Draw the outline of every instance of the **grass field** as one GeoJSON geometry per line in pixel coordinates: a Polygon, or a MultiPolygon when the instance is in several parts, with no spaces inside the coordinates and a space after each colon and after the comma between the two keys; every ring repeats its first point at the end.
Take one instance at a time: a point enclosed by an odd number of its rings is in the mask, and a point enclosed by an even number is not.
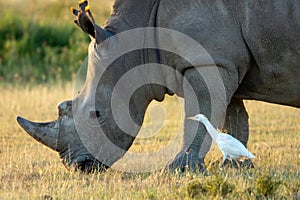
{"type": "MultiPolygon", "coordinates": [[[[57,153],[40,144],[27,135],[16,123],[16,116],[20,115],[35,121],[44,121],[56,119],[57,115],[56,105],[61,101],[72,98],[72,84],[59,84],[51,86],[19,87],[15,86],[1,86],[0,119],[0,199],[188,199],[192,198],[201,199],[225,198],[232,199],[300,199],[300,118],[300,110],[292,108],[257,102],[245,102],[250,116],[251,133],[248,148],[257,156],[254,160],[255,169],[238,171],[230,170],[224,172],[212,166],[208,166],[211,176],[206,176],[196,173],[187,173],[183,174],[163,172],[159,170],[151,173],[135,174],[122,173],[112,169],[103,174],[92,174],[88,175],[66,170],[61,162],[57,153]]],[[[162,145],[164,140],[179,126],[179,120],[170,120],[158,135],[144,141],[141,137],[132,147],[131,151],[144,151],[162,145]]],[[[208,165],[220,158],[221,154],[215,145],[205,160],[208,165]]],[[[169,98],[163,105],[171,107],[174,103],[174,98],[169,98]]],[[[175,115],[180,111],[172,107],[168,113],[175,115]]],[[[157,123],[149,120],[147,115],[146,123],[157,123]]]]}
{"type": "MultiPolygon", "coordinates": [[[[159,170],[149,173],[136,174],[125,173],[111,169],[105,173],[85,174],[66,169],[60,161],[58,154],[34,140],[19,127],[16,121],[16,116],[20,115],[35,121],[49,121],[57,118],[57,111],[56,107],[59,102],[72,98],[72,84],[67,82],[74,77],[76,71],[86,56],[89,38],[77,27],[72,22],[75,18],[69,10],[70,6],[76,6],[78,1],[62,1],[16,0],[8,1],[0,0],[0,5],[4,12],[0,20],[0,88],[1,92],[0,103],[0,199],[134,199],[220,199],[224,198],[233,199],[300,199],[300,109],[281,106],[258,102],[245,102],[250,116],[250,138],[248,148],[256,157],[254,161],[255,169],[238,171],[234,170],[221,171],[211,164],[220,158],[221,154],[214,144],[206,158],[206,162],[210,176],[188,172],[184,174],[166,172],[159,170]],[[49,84],[60,80],[65,83],[49,84]],[[43,86],[35,84],[43,82],[43,86]]],[[[152,103],[153,106],[163,107],[165,112],[157,113],[149,109],[144,123],[154,132],[158,130],[157,134],[147,138],[147,126],[141,132],[142,137],[136,139],[130,151],[138,153],[147,152],[164,147],[170,138],[179,132],[182,134],[181,119],[181,113],[176,98],[168,98],[162,103],[152,103]],[[159,116],[167,120],[164,127],[160,129],[161,125],[159,116]]],[[[98,24],[102,25],[110,12],[111,0],[101,0],[101,2],[90,0],[90,6],[98,24]]]]}

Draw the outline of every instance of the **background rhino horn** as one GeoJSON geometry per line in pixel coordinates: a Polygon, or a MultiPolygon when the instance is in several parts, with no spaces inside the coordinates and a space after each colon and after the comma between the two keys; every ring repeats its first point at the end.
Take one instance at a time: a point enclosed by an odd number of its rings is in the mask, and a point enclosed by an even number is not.
{"type": "Polygon", "coordinates": [[[45,123],[37,123],[29,121],[21,117],[17,117],[17,120],[19,124],[28,134],[41,143],[47,146],[56,151],[57,151],[57,146],[59,130],[59,123],[60,122],[56,121],[45,123]]]}

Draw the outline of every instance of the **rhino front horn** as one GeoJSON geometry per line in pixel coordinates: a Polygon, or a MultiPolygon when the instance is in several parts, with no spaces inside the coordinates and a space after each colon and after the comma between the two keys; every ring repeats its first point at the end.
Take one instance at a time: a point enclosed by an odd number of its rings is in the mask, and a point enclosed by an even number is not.
{"type": "Polygon", "coordinates": [[[57,151],[57,146],[59,131],[59,123],[60,122],[56,121],[45,123],[37,123],[29,121],[21,117],[17,117],[17,120],[19,124],[28,134],[41,143],[56,151],[57,151]]]}

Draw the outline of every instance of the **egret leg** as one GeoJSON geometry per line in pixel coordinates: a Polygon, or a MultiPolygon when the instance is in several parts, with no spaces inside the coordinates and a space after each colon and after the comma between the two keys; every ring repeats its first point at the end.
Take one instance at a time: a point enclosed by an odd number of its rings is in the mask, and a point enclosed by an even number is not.
{"type": "Polygon", "coordinates": [[[228,157],[227,154],[223,154],[224,156],[223,157],[223,161],[220,167],[221,168],[223,168],[225,166],[227,157],[228,157]]]}

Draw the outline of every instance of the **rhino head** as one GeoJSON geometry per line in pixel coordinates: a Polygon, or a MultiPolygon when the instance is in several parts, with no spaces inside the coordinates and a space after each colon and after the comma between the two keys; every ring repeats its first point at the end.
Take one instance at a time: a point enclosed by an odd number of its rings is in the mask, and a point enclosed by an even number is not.
{"type": "Polygon", "coordinates": [[[59,112],[59,118],[55,121],[44,123],[38,123],[32,122],[21,117],[17,117],[17,120],[21,127],[31,136],[38,141],[47,146],[53,150],[59,152],[61,158],[66,167],[69,168],[74,166],[76,170],[78,169],[85,172],[102,171],[107,169],[108,167],[94,158],[88,150],[84,146],[77,133],[72,114],[72,101],[66,101],[59,104],[58,108],[59,112]]]}
{"type": "Polygon", "coordinates": [[[116,121],[121,118],[116,116],[112,109],[112,99],[114,87],[122,75],[131,68],[125,64],[138,54],[134,53],[126,57],[122,56],[110,63],[109,67],[105,67],[113,56],[114,52],[118,47],[118,42],[115,38],[111,39],[115,32],[106,28],[102,28],[96,25],[93,17],[87,5],[87,1],[79,2],[80,10],[73,9],[73,13],[77,16],[76,24],[85,32],[89,35],[92,40],[89,46],[88,65],[88,70],[85,84],[76,97],[72,100],[63,102],[58,105],[58,119],[54,121],[45,123],[40,123],[32,122],[21,117],[17,118],[19,125],[31,136],[39,142],[58,152],[63,162],[67,168],[70,167],[87,172],[98,171],[104,171],[110,167],[125,154],[132,144],[136,136],[143,121],[145,111],[152,99],[162,100],[165,93],[165,88],[158,86],[150,87],[146,85],[134,92],[130,99],[130,103],[124,102],[122,96],[127,95],[126,92],[117,94],[114,103],[115,110],[120,110],[125,109],[129,111],[128,115],[119,120],[119,125],[116,121]],[[120,128],[120,123],[125,126],[120,128]]]}

